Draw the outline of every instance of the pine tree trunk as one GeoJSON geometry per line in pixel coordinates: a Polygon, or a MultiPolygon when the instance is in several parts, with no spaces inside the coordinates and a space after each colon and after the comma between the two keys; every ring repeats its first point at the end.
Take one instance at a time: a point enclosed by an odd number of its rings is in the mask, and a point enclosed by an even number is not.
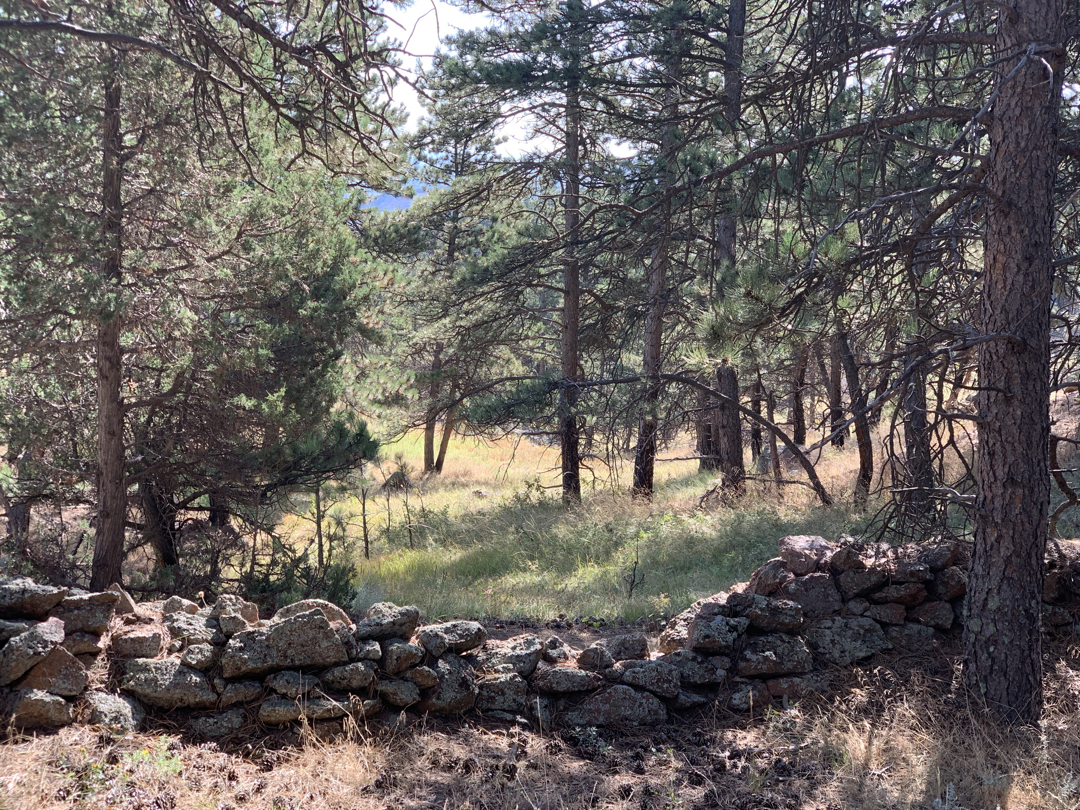
{"type": "Polygon", "coordinates": [[[434,444],[438,414],[437,401],[439,396],[440,384],[438,377],[442,367],[441,353],[443,348],[441,343],[436,343],[433,353],[433,357],[430,372],[432,376],[428,391],[429,407],[425,415],[424,433],[423,437],[424,473],[430,473],[437,472],[434,444]]]}
{"type": "Polygon", "coordinates": [[[854,417],[854,424],[860,463],[859,470],[856,480],[854,498],[856,508],[861,510],[866,507],[873,475],[873,456],[872,441],[866,409],[868,396],[862,386],[858,369],[847,333],[841,330],[836,336],[835,342],[847,381],[854,417]]]}
{"type": "Polygon", "coordinates": [[[830,414],[830,428],[834,434],[831,442],[833,446],[840,447],[844,446],[847,433],[846,427],[838,432],[839,426],[845,422],[842,397],[842,383],[841,379],[842,371],[839,343],[835,335],[829,342],[829,370],[826,384],[828,393],[830,414]]]}
{"type": "Polygon", "coordinates": [[[177,511],[170,498],[152,481],[144,479],[139,482],[139,501],[143,515],[144,535],[154,549],[161,567],[170,567],[178,564],[177,537],[178,532],[176,524],[177,511]]]}
{"type": "MultiPolygon", "coordinates": [[[[122,358],[120,311],[113,310],[101,313],[97,331],[96,352],[98,413],[97,486],[97,522],[90,588],[103,591],[112,583],[122,583],[121,571],[124,554],[124,527],[126,512],[124,417],[121,393],[122,358]]],[[[120,56],[116,56],[107,78],[104,96],[102,219],[102,254],[101,274],[107,286],[115,290],[118,297],[122,270],[122,239],[121,82],[118,72],[120,56]]]]}
{"type": "MultiPolygon", "coordinates": [[[[561,365],[562,383],[559,394],[559,429],[561,440],[562,501],[569,504],[581,502],[579,431],[577,412],[578,390],[573,384],[579,377],[580,263],[577,253],[576,243],[580,236],[578,230],[580,223],[580,141],[582,122],[579,81],[576,77],[569,80],[566,92],[565,172],[563,182],[564,227],[566,243],[563,262],[563,293],[561,347],[561,365]]],[[[569,0],[568,13],[580,15],[582,11],[581,0],[569,0]]]]}
{"type": "MultiPolygon", "coordinates": [[[[720,469],[718,434],[716,422],[718,417],[717,404],[710,396],[703,392],[699,392],[698,399],[698,415],[695,423],[696,433],[696,449],[699,460],[698,473],[715,472],[720,469]]],[[[708,385],[708,380],[703,374],[697,378],[703,384],[708,385]]]]}
{"type": "MultiPolygon", "coordinates": [[[[737,409],[721,401],[717,406],[716,415],[716,429],[719,464],[724,488],[737,492],[743,491],[746,474],[743,459],[742,433],[740,415],[737,409]]],[[[717,390],[723,395],[737,402],[739,401],[739,389],[737,372],[729,363],[725,362],[717,368],[717,390]]]]}
{"type": "Polygon", "coordinates": [[[910,517],[918,524],[929,517],[931,504],[930,493],[934,485],[931,458],[931,436],[926,411],[927,407],[926,392],[926,371],[918,356],[909,361],[916,366],[908,376],[907,384],[902,401],[906,462],[909,479],[906,483],[910,490],[903,499],[904,507],[910,517]]]}
{"type": "Polygon", "coordinates": [[[797,355],[791,397],[792,440],[801,447],[806,445],[806,425],[805,408],[803,392],[806,384],[806,374],[809,358],[809,348],[802,348],[797,355]]]}
{"type": "MultiPolygon", "coordinates": [[[[751,424],[750,437],[751,460],[756,463],[763,450],[762,439],[762,431],[760,425],[755,422],[751,424]]],[[[750,406],[756,415],[762,416],[762,394],[763,388],[759,377],[751,387],[751,397],[750,406]]]]}
{"type": "Polygon", "coordinates": [[[449,443],[452,436],[455,424],[455,407],[450,407],[446,413],[438,453],[435,462],[434,471],[437,475],[442,473],[449,443]]]}
{"type": "Polygon", "coordinates": [[[983,334],[1002,336],[979,347],[979,484],[975,515],[975,548],[969,572],[963,677],[965,686],[1006,722],[1037,722],[1042,711],[1041,606],[1049,499],[1048,445],[1049,441],[1050,300],[1053,277],[1054,188],[1062,74],[1064,66],[1063,0],[1011,0],[999,10],[995,47],[998,93],[991,120],[984,267],[981,312],[983,334]]]}

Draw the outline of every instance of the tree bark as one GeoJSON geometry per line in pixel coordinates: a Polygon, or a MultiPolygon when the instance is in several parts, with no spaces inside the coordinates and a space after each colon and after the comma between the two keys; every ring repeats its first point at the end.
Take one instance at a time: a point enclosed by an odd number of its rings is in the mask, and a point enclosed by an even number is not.
{"type": "Polygon", "coordinates": [[[854,419],[854,424],[860,464],[855,486],[854,501],[857,509],[865,509],[873,476],[873,456],[872,441],[866,409],[867,405],[867,395],[861,384],[859,372],[847,333],[840,330],[835,340],[848,385],[854,419]]]}
{"type": "MultiPolygon", "coordinates": [[[[737,409],[721,400],[716,409],[716,432],[720,471],[724,488],[737,492],[743,492],[746,473],[743,460],[742,434],[740,415],[737,409]]],[[[731,364],[725,361],[717,368],[717,390],[724,396],[735,402],[739,402],[739,390],[737,372],[731,364]]]]}
{"type": "Polygon", "coordinates": [[[437,475],[442,473],[449,443],[453,433],[455,422],[456,424],[455,416],[456,408],[450,407],[446,413],[438,453],[436,457],[434,471],[437,475]]]}
{"type": "MultiPolygon", "coordinates": [[[[699,460],[699,473],[714,472],[720,470],[719,443],[716,423],[717,419],[717,404],[714,399],[703,392],[698,391],[698,415],[695,423],[696,433],[696,449],[699,460]]],[[[698,377],[706,386],[708,383],[703,374],[698,377]]]]}
{"type": "MultiPolygon", "coordinates": [[[[120,302],[115,300],[108,302],[108,309],[101,313],[97,331],[96,354],[98,415],[97,482],[97,521],[90,587],[94,590],[103,590],[113,583],[122,583],[126,497],[123,405],[121,395],[122,359],[120,302]]],[[[101,274],[106,285],[119,299],[122,270],[122,236],[123,222],[122,183],[121,80],[119,74],[119,56],[115,56],[104,89],[102,219],[102,249],[101,274]]]]}
{"type": "Polygon", "coordinates": [[[161,567],[170,567],[179,564],[177,545],[178,530],[176,524],[177,511],[170,498],[152,481],[142,479],[139,484],[139,500],[143,515],[144,535],[156,552],[161,567]]]}
{"type": "Polygon", "coordinates": [[[969,573],[963,673],[964,685],[1005,722],[1037,722],[1042,711],[1041,606],[1049,499],[1048,445],[1049,429],[1050,298],[1053,276],[1054,187],[1064,49],[1063,0],[1008,0],[999,11],[994,53],[998,93],[991,122],[981,319],[981,332],[1002,337],[979,345],[979,482],[975,515],[975,546],[969,573]]]}
{"type": "MultiPolygon", "coordinates": [[[[763,437],[761,427],[756,423],[752,423],[750,432],[751,460],[755,463],[761,454],[763,449],[762,440],[763,437]]],[[[751,408],[756,415],[762,416],[762,394],[763,388],[760,378],[757,378],[751,387],[751,408]]]]}
{"type": "Polygon", "coordinates": [[[792,438],[795,443],[801,445],[806,445],[806,427],[805,406],[803,393],[806,383],[806,373],[809,357],[809,349],[804,347],[797,354],[791,397],[792,438]]]}
{"type": "Polygon", "coordinates": [[[930,494],[934,484],[931,457],[930,429],[927,418],[926,382],[926,371],[919,357],[913,357],[908,367],[915,366],[908,376],[907,384],[902,401],[904,424],[905,453],[908,479],[905,483],[910,490],[902,500],[909,517],[917,522],[923,522],[929,516],[931,503],[930,494]]]}
{"type": "Polygon", "coordinates": [[[832,445],[838,447],[844,447],[847,432],[846,428],[837,432],[839,428],[845,421],[842,398],[842,367],[838,339],[834,336],[829,343],[829,359],[828,376],[826,382],[829,401],[830,419],[830,429],[834,435],[831,441],[832,445]]]}
{"type": "Polygon", "coordinates": [[[438,377],[442,367],[442,344],[437,342],[433,351],[433,357],[430,371],[432,378],[428,389],[429,407],[425,415],[424,434],[423,439],[424,473],[430,473],[437,472],[434,443],[438,414],[437,401],[439,396],[440,384],[438,377]]]}

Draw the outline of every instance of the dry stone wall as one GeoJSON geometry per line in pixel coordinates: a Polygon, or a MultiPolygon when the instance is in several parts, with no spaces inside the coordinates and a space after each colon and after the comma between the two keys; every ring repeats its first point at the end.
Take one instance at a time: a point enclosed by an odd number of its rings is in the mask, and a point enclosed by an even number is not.
{"type": "MultiPolygon", "coordinates": [[[[636,633],[607,638],[579,651],[555,636],[526,635],[494,641],[477,621],[458,621],[421,625],[417,607],[378,603],[359,618],[322,599],[303,600],[261,620],[255,604],[224,594],[209,608],[179,597],[138,605],[118,587],[97,594],[39,584],[25,578],[0,579],[0,711],[7,724],[20,729],[47,729],[84,721],[122,731],[136,728],[148,713],[167,713],[197,737],[225,737],[255,722],[272,728],[303,721],[330,728],[402,710],[453,716],[467,714],[547,728],[554,724],[589,726],[662,724],[681,711],[718,703],[737,712],[830,689],[838,670],[890,650],[925,652],[948,634],[958,635],[963,615],[969,547],[957,541],[902,547],[828,542],[821,537],[789,536],[779,542],[779,556],[760,567],[747,582],[702,600],[669,621],[657,640],[636,633]]],[[[1052,546],[1045,595],[1044,625],[1047,630],[1075,627],[1074,603],[1080,592],[1080,540],[1052,546]]]]}

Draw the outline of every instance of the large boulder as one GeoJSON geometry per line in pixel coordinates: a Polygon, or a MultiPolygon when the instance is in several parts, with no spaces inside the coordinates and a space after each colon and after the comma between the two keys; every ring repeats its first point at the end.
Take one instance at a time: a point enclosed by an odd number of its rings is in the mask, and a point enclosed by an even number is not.
{"type": "Polygon", "coordinates": [[[34,666],[19,682],[18,689],[36,689],[67,697],[73,697],[82,693],[87,688],[88,678],[85,667],[70,653],[61,646],[56,646],[46,658],[34,666]]]}
{"type": "Polygon", "coordinates": [[[12,692],[0,701],[0,715],[6,715],[14,726],[22,729],[53,728],[70,725],[74,719],[72,706],[63,697],[38,689],[20,689],[12,692]]]}
{"type": "Polygon", "coordinates": [[[745,633],[750,623],[748,618],[731,618],[723,615],[707,616],[705,611],[701,611],[690,627],[686,647],[695,651],[709,655],[724,655],[732,652],[740,635],[745,633]]]}
{"type": "Polygon", "coordinates": [[[800,638],[778,634],[751,638],[737,660],[737,672],[742,677],[763,677],[805,673],[813,668],[813,658],[805,643],[800,638]]]}
{"type": "Polygon", "coordinates": [[[186,708],[195,709],[213,708],[217,704],[218,696],[207,677],[203,673],[183,665],[176,657],[161,660],[133,659],[127,663],[121,687],[147,705],[168,709],[186,708]]]}
{"type": "Polygon", "coordinates": [[[282,669],[331,667],[349,662],[349,656],[335,629],[320,610],[315,609],[276,623],[264,628],[255,628],[238,633],[229,641],[221,658],[222,676],[232,678],[263,674],[282,669]]]}
{"type": "Polygon", "coordinates": [[[26,577],[0,578],[0,619],[11,619],[24,617],[43,618],[69,594],[68,589],[39,584],[26,577]]]}
{"type": "Polygon", "coordinates": [[[499,666],[508,665],[512,667],[516,673],[523,678],[527,678],[532,675],[540,661],[543,651],[543,644],[537,635],[527,634],[518,636],[503,642],[486,642],[484,653],[481,658],[485,667],[492,670],[499,666]]]}
{"type": "Polygon", "coordinates": [[[667,720],[667,710],[661,701],[655,696],[646,692],[640,692],[626,685],[616,685],[590,696],[575,708],[567,713],[565,720],[571,726],[595,726],[599,727],[659,725],[667,720]]]}
{"type": "Polygon", "coordinates": [[[164,615],[163,622],[173,640],[181,641],[187,645],[206,643],[217,645],[225,644],[226,639],[216,619],[189,613],[181,609],[164,615]]]}
{"type": "Polygon", "coordinates": [[[414,606],[399,607],[391,603],[375,603],[369,608],[364,617],[356,626],[355,636],[359,640],[382,640],[392,638],[411,638],[419,621],[419,609],[414,606]]]}
{"type": "Polygon", "coordinates": [[[805,622],[805,616],[801,606],[797,603],[790,600],[767,597],[751,593],[733,593],[727,600],[728,605],[736,616],[748,618],[752,628],[761,632],[768,633],[776,632],[791,633],[797,632],[805,622]]]}
{"type": "Polygon", "coordinates": [[[57,607],[53,608],[50,615],[60,619],[64,622],[66,632],[88,632],[100,635],[107,630],[120,598],[115,592],[105,591],[106,592],[71,595],[64,598],[57,607]]]}
{"type": "Polygon", "coordinates": [[[679,669],[672,664],[662,661],[624,660],[619,663],[617,670],[621,672],[621,682],[626,685],[647,691],[664,698],[674,698],[679,694],[681,683],[681,677],[679,669]]]}
{"type": "Polygon", "coordinates": [[[468,711],[475,704],[478,694],[475,675],[472,669],[463,659],[453,654],[444,656],[437,661],[434,667],[440,682],[422,699],[417,707],[420,711],[447,714],[454,714],[468,711]]]}
{"type": "Polygon", "coordinates": [[[532,685],[537,691],[545,693],[561,694],[596,690],[605,684],[605,680],[598,674],[568,667],[555,666],[538,672],[532,680],[532,685]]]}
{"type": "Polygon", "coordinates": [[[871,618],[864,617],[826,619],[811,627],[807,634],[807,643],[811,649],[831,663],[840,666],[846,666],[879,652],[890,649],[892,645],[879,624],[871,618]]]}
{"type": "Polygon", "coordinates": [[[798,603],[808,618],[817,618],[831,615],[839,612],[843,606],[843,602],[831,575],[824,573],[812,573],[791,580],[781,587],[777,593],[781,597],[798,603]]]}
{"type": "Polygon", "coordinates": [[[790,572],[796,575],[803,575],[819,570],[836,550],[836,546],[818,536],[795,535],[782,538],[779,542],[779,555],[790,572]]]}
{"type": "Polygon", "coordinates": [[[46,621],[35,625],[10,639],[0,650],[0,686],[11,684],[48,656],[64,639],[64,623],[60,620],[53,617],[46,621]]]}
{"type": "Polygon", "coordinates": [[[90,710],[89,721],[92,725],[104,726],[114,733],[127,734],[137,731],[145,716],[145,711],[135,698],[125,695],[116,695],[97,691],[85,693],[85,700],[90,710]]]}
{"type": "Polygon", "coordinates": [[[341,622],[350,627],[354,624],[351,619],[343,609],[327,600],[319,599],[306,599],[281,608],[274,615],[270,622],[280,622],[314,609],[320,610],[330,622],[341,622]]]}
{"type": "Polygon", "coordinates": [[[516,672],[510,672],[483,677],[476,682],[477,694],[475,708],[482,713],[495,711],[519,714],[524,713],[527,709],[528,690],[526,681],[516,672]]]}
{"type": "Polygon", "coordinates": [[[432,657],[439,657],[446,653],[465,653],[482,645],[488,635],[482,625],[475,621],[459,620],[423,627],[417,633],[417,640],[432,657]]]}

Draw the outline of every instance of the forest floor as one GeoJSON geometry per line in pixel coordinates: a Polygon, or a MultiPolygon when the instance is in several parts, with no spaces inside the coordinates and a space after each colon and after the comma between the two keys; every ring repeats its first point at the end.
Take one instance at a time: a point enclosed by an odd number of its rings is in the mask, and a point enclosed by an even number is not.
{"type": "MultiPolygon", "coordinates": [[[[256,725],[220,743],[197,743],[185,738],[161,716],[154,731],[116,738],[82,725],[34,738],[14,738],[0,746],[0,810],[123,808],[129,810],[338,810],[369,808],[507,810],[694,808],[814,810],[1053,810],[1080,807],[1080,648],[1060,641],[1047,648],[1046,710],[1041,727],[1004,731],[967,704],[955,686],[956,646],[922,657],[881,656],[848,672],[837,693],[739,715],[713,710],[684,715],[661,727],[630,730],[521,729],[500,723],[422,719],[402,712],[332,739],[321,739],[319,728],[273,733],[256,725]]],[[[569,630],[587,640],[596,630],[583,625],[569,630]]]]}

